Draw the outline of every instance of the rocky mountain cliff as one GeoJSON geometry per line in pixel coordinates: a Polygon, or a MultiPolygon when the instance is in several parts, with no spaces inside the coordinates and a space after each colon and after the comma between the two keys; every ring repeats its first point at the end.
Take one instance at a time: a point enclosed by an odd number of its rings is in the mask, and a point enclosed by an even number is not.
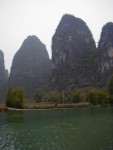
{"type": "Polygon", "coordinates": [[[4,59],[4,55],[2,51],[0,49],[0,103],[4,102],[5,93],[6,85],[6,81],[5,70],[4,59]]]}
{"type": "Polygon", "coordinates": [[[5,69],[5,75],[7,81],[8,79],[9,73],[7,69],[5,69]]]}
{"type": "MultiPolygon", "coordinates": [[[[35,36],[28,36],[24,41],[22,45],[15,55],[13,61],[10,74],[8,81],[8,85],[22,87],[25,91],[28,98],[32,97],[37,90],[48,90],[50,87],[47,85],[51,85],[51,90],[58,90],[65,91],[80,87],[88,86],[103,87],[106,83],[107,80],[112,73],[113,75],[113,24],[111,21],[103,26],[99,42],[97,48],[96,48],[94,39],[90,30],[84,21],[71,15],[66,14],[62,17],[60,22],[52,38],[52,63],[49,57],[45,45],[35,36]],[[51,77],[51,82],[48,81],[51,77]]],[[[8,77],[7,71],[5,71],[4,62],[4,56],[2,51],[0,51],[0,100],[2,100],[4,96],[5,86],[6,81],[8,77]]]]}
{"type": "Polygon", "coordinates": [[[11,71],[8,83],[9,85],[22,87],[25,90],[27,98],[28,97],[32,97],[35,92],[39,89],[47,89],[48,81],[50,76],[51,68],[51,62],[48,55],[45,45],[35,36],[28,36],[24,41],[22,45],[15,55],[13,61],[11,69],[11,71]]]}
{"type": "Polygon", "coordinates": [[[101,81],[102,83],[106,82],[107,78],[111,75],[109,74],[113,74],[113,23],[111,22],[109,22],[103,26],[100,38],[98,45],[98,49],[100,54],[99,67],[100,72],[101,76],[101,81]]]}
{"type": "Polygon", "coordinates": [[[89,84],[90,80],[94,80],[94,75],[93,73],[95,69],[95,67],[93,71],[91,68],[91,63],[93,64],[95,60],[92,60],[93,55],[95,55],[96,49],[95,43],[92,35],[90,30],[84,21],[71,15],[66,14],[62,17],[60,22],[57,28],[55,33],[52,38],[52,64],[53,62],[52,71],[52,86],[54,89],[65,90],[69,90],[73,88],[81,86],[85,84],[89,84]]]}

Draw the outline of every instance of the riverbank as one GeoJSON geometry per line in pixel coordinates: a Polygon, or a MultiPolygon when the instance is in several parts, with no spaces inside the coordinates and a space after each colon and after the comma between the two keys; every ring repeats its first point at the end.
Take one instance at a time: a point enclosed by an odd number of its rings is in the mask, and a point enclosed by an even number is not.
{"type": "Polygon", "coordinates": [[[10,108],[5,106],[5,104],[0,104],[0,112],[13,111],[24,111],[37,110],[52,109],[66,109],[71,108],[86,107],[104,107],[104,106],[108,107],[113,105],[99,105],[95,106],[90,104],[92,103],[86,102],[75,103],[67,104],[62,104],[48,103],[32,103],[28,102],[30,103],[25,103],[23,108],[22,109],[14,108],[10,108]]]}
{"type": "Polygon", "coordinates": [[[7,106],[6,108],[5,104],[0,104],[0,112],[5,111],[7,110],[7,106]]]}
{"type": "Polygon", "coordinates": [[[60,108],[66,108],[81,107],[88,107],[92,105],[88,102],[82,102],[80,103],[73,103],[63,104],[49,103],[31,103],[25,104],[24,108],[27,109],[45,109],[60,108]]]}
{"type": "Polygon", "coordinates": [[[0,104],[0,110],[1,112],[6,111],[23,111],[34,110],[49,109],[56,109],[69,108],[84,107],[89,107],[92,105],[90,103],[86,102],[82,102],[80,103],[65,104],[61,104],[49,103],[26,103],[22,109],[12,108],[7,107],[3,104],[0,104]]]}

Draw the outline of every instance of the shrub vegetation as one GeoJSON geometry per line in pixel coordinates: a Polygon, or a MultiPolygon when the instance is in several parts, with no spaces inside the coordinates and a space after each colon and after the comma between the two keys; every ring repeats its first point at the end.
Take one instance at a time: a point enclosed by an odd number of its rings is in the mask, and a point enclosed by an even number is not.
{"type": "Polygon", "coordinates": [[[15,88],[10,87],[9,89],[8,87],[8,91],[6,97],[6,106],[14,108],[23,108],[24,93],[23,89],[17,87],[15,88]]]}
{"type": "Polygon", "coordinates": [[[109,104],[109,97],[108,93],[103,90],[99,89],[90,89],[87,96],[87,100],[92,104],[96,106],[97,105],[105,105],[109,104]]]}

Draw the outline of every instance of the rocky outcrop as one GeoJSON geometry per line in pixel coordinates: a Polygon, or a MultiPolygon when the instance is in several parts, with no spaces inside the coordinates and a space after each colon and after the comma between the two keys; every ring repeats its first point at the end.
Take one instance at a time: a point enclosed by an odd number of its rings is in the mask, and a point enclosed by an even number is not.
{"type": "Polygon", "coordinates": [[[52,64],[53,62],[52,69],[52,86],[54,89],[65,90],[69,90],[73,88],[81,86],[85,84],[89,84],[90,80],[94,80],[93,69],[89,70],[90,67],[91,69],[91,64],[89,64],[89,62],[94,63],[92,59],[92,55],[93,53],[95,56],[95,50],[96,48],[95,43],[90,30],[84,21],[71,15],[66,14],[62,17],[60,22],[52,39],[52,64]],[[91,56],[89,59],[88,55],[90,55],[91,56]]]}
{"type": "Polygon", "coordinates": [[[103,84],[104,84],[110,75],[113,74],[113,23],[111,22],[109,22],[103,26],[100,38],[98,45],[98,49],[100,54],[99,65],[100,63],[99,68],[99,70],[101,75],[101,79],[100,79],[103,84]]]}
{"type": "Polygon", "coordinates": [[[0,103],[6,102],[5,101],[4,97],[5,98],[6,82],[5,71],[4,59],[4,55],[2,51],[0,49],[0,103]]]}
{"type": "Polygon", "coordinates": [[[27,97],[32,97],[37,90],[40,89],[47,89],[49,77],[50,77],[51,67],[51,62],[48,55],[45,45],[35,36],[28,36],[27,39],[25,39],[22,45],[15,55],[13,61],[11,69],[10,77],[9,78],[8,84],[14,86],[18,86],[24,89],[27,97]]]}
{"type": "Polygon", "coordinates": [[[7,69],[5,69],[5,73],[6,81],[8,80],[9,73],[7,69]]]}

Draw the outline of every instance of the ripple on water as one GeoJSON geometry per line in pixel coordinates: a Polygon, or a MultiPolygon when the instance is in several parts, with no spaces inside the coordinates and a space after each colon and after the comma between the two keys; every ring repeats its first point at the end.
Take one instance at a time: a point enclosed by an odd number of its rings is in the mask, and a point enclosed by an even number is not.
{"type": "Polygon", "coordinates": [[[7,124],[3,126],[0,126],[1,129],[0,134],[0,149],[7,150],[7,149],[10,150],[8,149],[14,150],[15,148],[14,144],[15,146],[15,139],[13,135],[14,134],[14,130],[12,126],[8,124],[7,124]]]}
{"type": "Polygon", "coordinates": [[[22,114],[16,114],[7,116],[9,117],[8,122],[0,123],[0,150],[54,150],[77,150],[81,149],[88,150],[92,149],[92,147],[95,147],[95,149],[102,150],[100,149],[107,150],[112,150],[113,148],[113,136],[111,132],[113,131],[113,126],[112,117],[108,115],[106,119],[102,114],[101,118],[103,119],[98,119],[101,117],[96,116],[92,116],[96,114],[91,114],[83,116],[77,112],[73,110],[72,113],[68,110],[68,117],[63,115],[63,114],[60,110],[59,113],[58,113],[54,111],[43,111],[38,111],[34,113],[28,113],[26,112],[22,114]],[[53,113],[56,113],[56,118],[54,117],[53,113]],[[106,121],[109,117],[108,122],[103,120],[105,119],[106,121]],[[72,114],[70,115],[69,116],[69,111],[72,114]],[[61,119],[60,117],[61,114],[61,119]]]}

